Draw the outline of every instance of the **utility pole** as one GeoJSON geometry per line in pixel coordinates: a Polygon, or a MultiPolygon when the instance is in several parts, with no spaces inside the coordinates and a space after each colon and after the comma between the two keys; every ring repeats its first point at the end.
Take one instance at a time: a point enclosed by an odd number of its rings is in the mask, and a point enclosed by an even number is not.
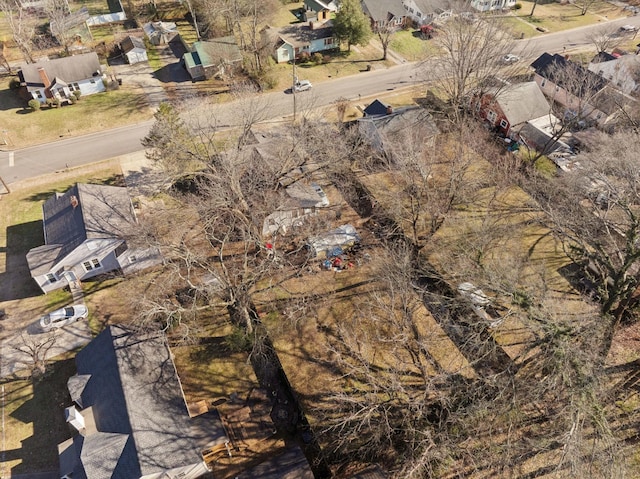
{"type": "Polygon", "coordinates": [[[295,47],[291,47],[293,48],[293,68],[292,72],[293,78],[292,88],[293,100],[293,121],[295,125],[296,119],[297,108],[296,99],[296,84],[298,80],[296,73],[296,56],[295,47]]]}

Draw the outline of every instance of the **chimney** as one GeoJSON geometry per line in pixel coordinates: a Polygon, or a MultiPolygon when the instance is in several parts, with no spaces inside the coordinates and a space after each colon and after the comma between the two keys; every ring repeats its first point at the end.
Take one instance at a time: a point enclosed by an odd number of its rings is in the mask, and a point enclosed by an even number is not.
{"type": "Polygon", "coordinates": [[[70,203],[73,209],[75,209],[78,205],[79,203],[77,197],[74,195],[73,194],[70,198],[70,203]]]}
{"type": "Polygon", "coordinates": [[[65,414],[66,422],[72,425],[75,429],[81,433],[83,433],[85,429],[85,423],[84,418],[80,412],[74,406],[70,406],[65,409],[65,414]]]}
{"type": "Polygon", "coordinates": [[[386,113],[387,115],[391,115],[393,112],[392,106],[388,105],[386,109],[386,113]]]}
{"type": "Polygon", "coordinates": [[[38,67],[38,72],[39,74],[45,89],[49,87],[51,83],[45,70],[43,67],[38,67]]]}

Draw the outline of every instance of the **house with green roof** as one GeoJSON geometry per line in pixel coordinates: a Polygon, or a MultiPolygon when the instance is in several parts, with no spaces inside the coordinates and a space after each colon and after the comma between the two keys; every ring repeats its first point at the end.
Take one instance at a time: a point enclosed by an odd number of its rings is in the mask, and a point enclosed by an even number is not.
{"type": "Polygon", "coordinates": [[[191,50],[183,55],[183,63],[186,69],[193,81],[208,79],[214,77],[221,77],[232,74],[234,70],[241,68],[242,62],[242,55],[233,35],[202,41],[198,41],[193,44],[191,50]]]}

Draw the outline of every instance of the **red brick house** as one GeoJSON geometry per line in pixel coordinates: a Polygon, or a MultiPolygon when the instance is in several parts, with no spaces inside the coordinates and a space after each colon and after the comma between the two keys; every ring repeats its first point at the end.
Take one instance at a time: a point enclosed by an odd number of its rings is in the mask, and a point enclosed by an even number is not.
{"type": "Polygon", "coordinates": [[[526,122],[550,114],[551,108],[540,88],[534,81],[512,85],[509,85],[492,93],[486,93],[480,97],[473,98],[470,106],[479,118],[484,120],[499,133],[507,137],[514,136],[526,122]]]}

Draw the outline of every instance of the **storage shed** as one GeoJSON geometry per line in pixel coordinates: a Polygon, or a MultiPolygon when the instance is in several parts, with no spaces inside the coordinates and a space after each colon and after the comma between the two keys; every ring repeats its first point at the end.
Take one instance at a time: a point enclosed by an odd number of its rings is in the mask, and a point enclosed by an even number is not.
{"type": "Polygon", "coordinates": [[[127,62],[127,63],[132,64],[148,61],[146,48],[143,40],[137,37],[128,36],[120,43],[120,47],[127,62]]]}

